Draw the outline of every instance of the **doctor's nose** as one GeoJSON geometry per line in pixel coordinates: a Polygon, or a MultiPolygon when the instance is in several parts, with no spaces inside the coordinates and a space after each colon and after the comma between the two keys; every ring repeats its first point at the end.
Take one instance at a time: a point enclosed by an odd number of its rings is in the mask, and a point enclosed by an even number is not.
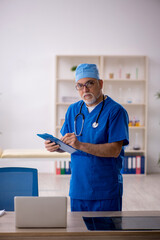
{"type": "Polygon", "coordinates": [[[89,92],[89,88],[85,85],[83,87],[83,92],[89,92]]]}

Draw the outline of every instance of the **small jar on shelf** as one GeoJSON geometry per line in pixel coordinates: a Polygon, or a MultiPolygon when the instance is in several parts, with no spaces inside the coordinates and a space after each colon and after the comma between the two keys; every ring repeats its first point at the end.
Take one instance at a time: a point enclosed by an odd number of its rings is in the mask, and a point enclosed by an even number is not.
{"type": "Polygon", "coordinates": [[[131,75],[130,73],[126,73],[126,79],[130,79],[131,75]]]}
{"type": "Polygon", "coordinates": [[[109,79],[114,79],[114,73],[109,73],[109,79]]]}

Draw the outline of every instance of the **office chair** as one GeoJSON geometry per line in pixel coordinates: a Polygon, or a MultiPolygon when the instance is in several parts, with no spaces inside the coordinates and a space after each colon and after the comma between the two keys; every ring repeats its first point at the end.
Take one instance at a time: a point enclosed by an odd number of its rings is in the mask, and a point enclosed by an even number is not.
{"type": "Polygon", "coordinates": [[[5,168],[0,168],[0,210],[4,209],[7,211],[14,211],[14,197],[17,196],[38,196],[38,173],[37,169],[30,168],[16,167],[3,167],[5,168]]]}

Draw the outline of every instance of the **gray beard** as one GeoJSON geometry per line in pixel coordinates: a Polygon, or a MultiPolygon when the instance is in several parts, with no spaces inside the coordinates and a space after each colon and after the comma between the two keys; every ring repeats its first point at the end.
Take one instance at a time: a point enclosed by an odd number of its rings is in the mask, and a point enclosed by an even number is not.
{"type": "Polygon", "coordinates": [[[93,97],[92,100],[88,101],[87,100],[83,100],[87,105],[91,105],[95,103],[98,98],[100,97],[101,93],[98,93],[100,94],[96,97],[91,93],[90,93],[92,96],[93,97]]]}

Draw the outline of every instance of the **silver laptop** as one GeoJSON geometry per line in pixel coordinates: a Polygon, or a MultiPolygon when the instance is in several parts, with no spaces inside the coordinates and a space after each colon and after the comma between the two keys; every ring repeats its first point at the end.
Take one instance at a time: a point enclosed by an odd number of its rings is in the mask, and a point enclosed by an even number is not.
{"type": "Polygon", "coordinates": [[[16,197],[14,198],[15,220],[16,227],[23,228],[39,227],[62,228],[67,226],[67,197],[16,197]]]}

